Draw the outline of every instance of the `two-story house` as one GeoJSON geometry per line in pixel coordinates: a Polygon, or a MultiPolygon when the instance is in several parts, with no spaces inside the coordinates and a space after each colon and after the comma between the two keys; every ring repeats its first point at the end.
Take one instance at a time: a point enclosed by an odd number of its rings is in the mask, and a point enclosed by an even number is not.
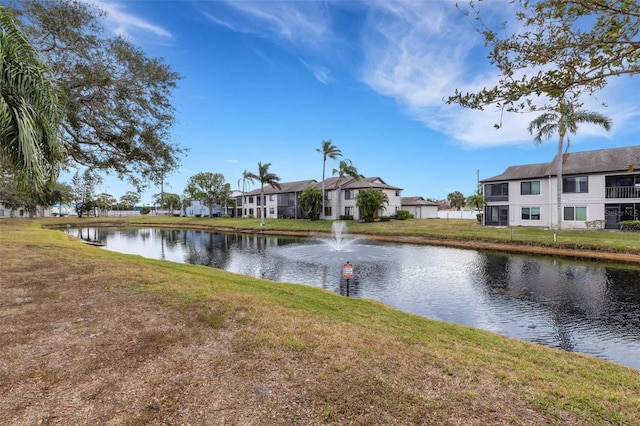
{"type": "Polygon", "coordinates": [[[280,188],[276,188],[269,185],[264,187],[264,200],[262,199],[260,187],[244,194],[244,199],[242,203],[242,216],[247,217],[252,216],[259,219],[265,210],[265,218],[303,218],[303,214],[299,206],[299,194],[305,187],[318,184],[316,180],[297,181],[280,183],[280,188]],[[262,206],[266,207],[264,210],[262,206]]]}
{"type": "Polygon", "coordinates": [[[558,217],[556,159],[549,163],[510,166],[502,174],[480,181],[483,185],[486,204],[483,219],[485,225],[498,226],[540,226],[556,228],[560,218],[562,229],[585,229],[588,222],[601,221],[606,229],[619,229],[619,221],[640,219],[640,145],[627,147],[563,154],[561,208],[561,218],[558,217]]]}
{"type": "Polygon", "coordinates": [[[325,180],[324,185],[327,201],[325,205],[324,219],[338,219],[343,216],[351,217],[356,220],[360,220],[360,215],[359,210],[356,205],[356,196],[360,190],[373,188],[384,192],[387,196],[389,201],[384,210],[379,211],[379,216],[390,216],[402,208],[401,195],[402,189],[388,184],[381,177],[375,177],[367,178],[361,175],[360,179],[348,177],[338,181],[338,177],[332,177],[325,180]]]}
{"type": "MultiPolygon", "coordinates": [[[[361,190],[367,188],[375,188],[387,194],[389,203],[379,215],[392,215],[401,208],[401,188],[389,185],[378,177],[369,178],[363,177],[357,179],[349,177],[342,179],[339,183],[337,176],[325,180],[324,185],[326,198],[324,219],[338,219],[342,216],[350,216],[359,221],[360,215],[356,205],[356,194],[361,190]]],[[[322,187],[321,183],[314,180],[301,181],[280,183],[280,189],[268,185],[264,187],[264,201],[261,197],[261,192],[259,188],[245,193],[242,202],[242,215],[246,217],[251,216],[259,218],[265,205],[265,218],[305,218],[299,206],[299,193],[308,186],[322,187]]]]}

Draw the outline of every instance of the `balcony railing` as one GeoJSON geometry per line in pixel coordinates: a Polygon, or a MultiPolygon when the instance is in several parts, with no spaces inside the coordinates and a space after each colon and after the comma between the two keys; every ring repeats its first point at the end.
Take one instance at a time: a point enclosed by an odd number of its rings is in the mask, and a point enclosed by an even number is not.
{"type": "Polygon", "coordinates": [[[606,198],[617,198],[621,199],[632,198],[640,198],[640,187],[634,186],[621,186],[617,187],[606,187],[606,198]]]}
{"type": "Polygon", "coordinates": [[[507,195],[485,195],[485,201],[489,202],[504,201],[509,201],[509,196],[507,195]]]}

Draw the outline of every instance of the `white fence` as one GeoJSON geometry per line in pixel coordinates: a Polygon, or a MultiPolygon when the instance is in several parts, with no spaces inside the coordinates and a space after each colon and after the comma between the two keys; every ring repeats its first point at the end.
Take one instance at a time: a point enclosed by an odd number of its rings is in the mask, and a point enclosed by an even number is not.
{"type": "Polygon", "coordinates": [[[454,210],[438,210],[438,218],[443,219],[471,219],[475,220],[478,213],[478,210],[462,210],[458,211],[454,210]]]}

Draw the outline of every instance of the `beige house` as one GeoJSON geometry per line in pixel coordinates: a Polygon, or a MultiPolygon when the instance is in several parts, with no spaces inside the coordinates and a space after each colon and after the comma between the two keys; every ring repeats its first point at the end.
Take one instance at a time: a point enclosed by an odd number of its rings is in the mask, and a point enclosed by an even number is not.
{"type": "Polygon", "coordinates": [[[325,180],[324,188],[327,195],[328,202],[325,206],[324,219],[338,219],[345,216],[351,217],[355,220],[360,220],[360,214],[356,205],[356,196],[360,190],[373,188],[382,191],[387,195],[389,202],[385,209],[379,212],[379,216],[390,216],[394,215],[396,211],[401,209],[401,195],[402,189],[388,184],[380,177],[367,178],[362,175],[359,180],[351,177],[344,178],[339,182],[337,177],[329,178],[325,180]]]}
{"type": "Polygon", "coordinates": [[[311,185],[315,186],[318,181],[312,180],[297,181],[280,183],[280,189],[268,185],[264,187],[264,196],[265,200],[261,200],[261,192],[260,188],[244,193],[244,196],[240,203],[242,211],[242,217],[253,217],[260,218],[265,210],[265,218],[292,218],[296,219],[303,218],[303,214],[298,204],[299,194],[304,188],[311,185]],[[264,204],[265,209],[261,208],[264,204]]]}
{"type": "MultiPolygon", "coordinates": [[[[640,145],[626,147],[564,154],[562,158],[563,164],[562,180],[561,225],[562,229],[583,229],[593,227],[603,227],[609,229],[619,229],[619,221],[640,219],[640,145]]],[[[536,226],[556,228],[558,223],[557,202],[557,182],[556,165],[555,160],[549,163],[510,166],[502,174],[480,181],[483,185],[486,204],[483,219],[485,225],[498,226],[536,226]]]]}
{"type": "MultiPolygon", "coordinates": [[[[402,189],[388,184],[378,177],[354,179],[350,177],[342,179],[339,183],[337,176],[325,180],[324,185],[327,200],[324,214],[321,218],[331,220],[350,215],[355,220],[360,220],[360,215],[356,205],[356,195],[361,189],[372,188],[377,189],[387,194],[389,202],[385,209],[378,214],[390,216],[401,208],[401,193],[402,189]]],[[[304,214],[300,209],[298,204],[299,194],[306,186],[322,187],[321,183],[314,180],[303,180],[305,181],[287,182],[281,183],[281,189],[265,185],[264,192],[265,201],[261,199],[260,188],[245,193],[242,202],[242,212],[243,216],[261,217],[263,202],[266,209],[265,218],[304,218],[304,214]]]]}
{"type": "Polygon", "coordinates": [[[414,216],[415,219],[425,219],[438,218],[438,203],[426,200],[420,196],[415,197],[402,197],[401,202],[402,209],[407,211],[414,216]]]}

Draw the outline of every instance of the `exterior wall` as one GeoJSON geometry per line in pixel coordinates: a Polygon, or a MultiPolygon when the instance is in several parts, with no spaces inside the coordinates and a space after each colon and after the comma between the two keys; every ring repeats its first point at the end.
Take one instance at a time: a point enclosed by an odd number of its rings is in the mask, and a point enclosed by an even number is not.
{"type": "Polygon", "coordinates": [[[417,206],[402,206],[402,209],[407,211],[411,214],[417,219],[429,219],[438,217],[438,206],[420,205],[417,206]]]}
{"type": "MultiPolygon", "coordinates": [[[[199,201],[192,201],[190,205],[185,206],[184,210],[182,213],[183,216],[192,217],[199,215],[202,217],[210,217],[209,207],[199,201]]],[[[224,214],[224,208],[219,204],[215,204],[213,207],[213,216],[224,214]]]]}
{"type": "MultiPolygon", "coordinates": [[[[341,216],[346,215],[346,211],[352,210],[353,220],[360,220],[360,214],[359,210],[356,206],[356,196],[361,189],[343,189],[339,195],[337,188],[336,190],[326,191],[328,199],[325,206],[331,206],[331,215],[324,216],[325,219],[337,219],[341,216]],[[346,191],[352,191],[352,199],[347,200],[345,199],[346,191]]],[[[395,214],[398,210],[402,209],[401,202],[401,190],[385,189],[383,191],[387,196],[390,202],[385,206],[385,210],[379,212],[379,216],[390,216],[395,214]]]]}
{"type": "Polygon", "coordinates": [[[266,198],[265,205],[266,209],[265,210],[265,218],[278,218],[278,213],[277,215],[278,209],[278,194],[265,194],[265,200],[266,198]]]}
{"type": "Polygon", "coordinates": [[[380,215],[389,216],[396,215],[397,211],[402,209],[401,196],[401,190],[388,189],[383,191],[387,194],[389,200],[389,204],[384,211],[380,213],[380,215]]]}
{"type": "Polygon", "coordinates": [[[23,208],[19,208],[13,211],[0,203],[0,218],[7,218],[14,217],[18,218],[31,217],[50,217],[53,215],[51,207],[37,207],[35,214],[31,214],[23,208]]]}

